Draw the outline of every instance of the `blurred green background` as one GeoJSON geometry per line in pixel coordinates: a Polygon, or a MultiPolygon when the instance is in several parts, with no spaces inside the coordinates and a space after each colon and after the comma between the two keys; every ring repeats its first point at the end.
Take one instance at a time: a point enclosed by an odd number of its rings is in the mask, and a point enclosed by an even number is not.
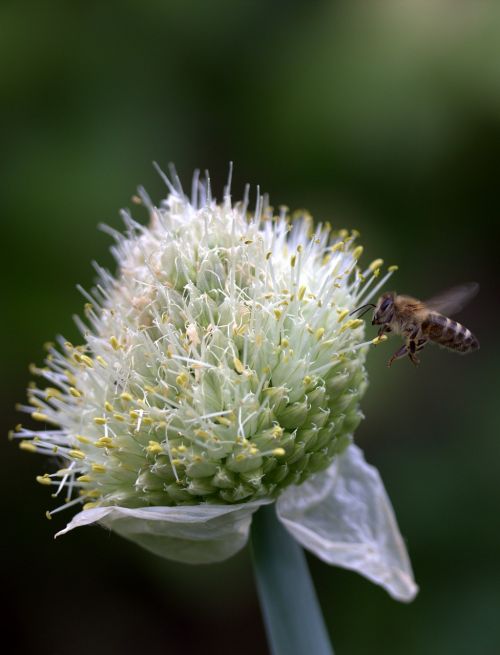
{"type": "MultiPolygon", "coordinates": [[[[401,268],[392,281],[397,290],[425,297],[459,282],[478,280],[482,293],[460,317],[481,339],[481,351],[465,359],[432,347],[424,351],[419,369],[402,360],[389,371],[384,362],[398,345],[394,340],[369,353],[370,385],[364,404],[366,418],[356,437],[384,478],[404,534],[421,591],[413,605],[401,605],[358,575],[309,560],[337,654],[500,653],[500,575],[498,367],[498,244],[500,148],[500,4],[480,1],[334,2],[183,2],[179,1],[65,2],[3,0],[0,6],[0,55],[2,258],[2,434],[21,420],[14,410],[29,380],[28,363],[43,359],[41,344],[59,333],[77,339],[71,316],[84,305],[74,285],[92,286],[91,259],[112,267],[108,237],[95,229],[99,221],[119,227],[118,208],[127,206],[138,182],[159,202],[166,191],[150,163],[174,161],[187,184],[195,167],[210,168],[214,190],[221,192],[230,159],[235,162],[233,193],[236,198],[247,181],[270,193],[273,204],[308,208],[315,217],[361,230],[367,262],[379,256],[401,268]]],[[[23,453],[5,439],[1,443],[4,471],[1,477],[3,640],[13,639],[18,653],[45,655],[127,653],[266,654],[267,648],[255,594],[248,551],[219,566],[193,568],[165,562],[100,529],[83,529],[54,543],[52,536],[68,517],[60,514],[49,524],[43,515],[52,502],[33,477],[46,469],[42,458],[23,453]]]]}

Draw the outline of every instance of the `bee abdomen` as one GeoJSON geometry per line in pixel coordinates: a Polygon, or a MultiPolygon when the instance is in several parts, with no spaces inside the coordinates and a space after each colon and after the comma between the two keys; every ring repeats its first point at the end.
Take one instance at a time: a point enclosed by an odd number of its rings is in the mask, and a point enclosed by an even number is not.
{"type": "Polygon", "coordinates": [[[468,328],[459,323],[440,314],[431,313],[422,325],[422,330],[430,340],[440,345],[458,352],[465,353],[471,352],[479,348],[479,343],[477,339],[468,328]]]}

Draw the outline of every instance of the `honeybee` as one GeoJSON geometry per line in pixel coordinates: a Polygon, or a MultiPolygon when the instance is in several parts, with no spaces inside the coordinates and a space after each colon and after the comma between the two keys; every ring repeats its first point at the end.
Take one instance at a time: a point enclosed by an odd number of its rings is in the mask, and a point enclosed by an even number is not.
{"type": "Polygon", "coordinates": [[[407,355],[414,365],[419,365],[419,359],[416,354],[424,348],[428,341],[463,354],[479,350],[479,341],[467,327],[445,316],[459,312],[477,293],[480,287],[475,283],[469,283],[452,288],[429,300],[424,302],[409,296],[389,292],[382,295],[375,306],[370,303],[354,310],[356,312],[367,307],[374,307],[372,325],[380,325],[378,337],[391,332],[402,335],[406,343],[392,355],[388,362],[389,368],[394,361],[407,355]]]}

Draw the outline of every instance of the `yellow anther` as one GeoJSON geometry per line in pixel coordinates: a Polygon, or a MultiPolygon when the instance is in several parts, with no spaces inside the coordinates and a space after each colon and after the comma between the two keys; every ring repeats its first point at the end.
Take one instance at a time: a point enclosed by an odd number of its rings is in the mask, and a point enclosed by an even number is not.
{"type": "Polygon", "coordinates": [[[120,348],[120,344],[117,338],[114,335],[109,338],[109,342],[114,350],[116,351],[117,350],[120,348]]]}
{"type": "Polygon", "coordinates": [[[102,495],[100,490],[96,489],[89,490],[83,489],[79,491],[79,495],[83,497],[90,498],[98,498],[102,495]]]}
{"type": "Polygon", "coordinates": [[[149,453],[153,454],[157,454],[162,453],[164,449],[160,443],[156,441],[150,440],[146,449],[149,453]]]}
{"type": "Polygon", "coordinates": [[[176,458],[175,458],[171,460],[171,464],[174,466],[180,466],[184,464],[183,460],[176,458]]]}
{"type": "Polygon", "coordinates": [[[34,420],[41,421],[46,421],[48,420],[48,416],[44,413],[35,411],[35,412],[32,413],[31,416],[34,420]]]}
{"type": "Polygon", "coordinates": [[[287,338],[283,338],[281,341],[281,345],[283,348],[287,348],[289,345],[289,340],[287,338]]]}
{"type": "Polygon", "coordinates": [[[360,232],[356,229],[352,229],[354,230],[351,230],[351,237],[354,239],[358,238],[360,236],[360,232]]]}
{"type": "Polygon", "coordinates": [[[86,474],[78,477],[77,480],[79,482],[88,483],[93,481],[93,478],[90,476],[86,474]]]}
{"type": "Polygon", "coordinates": [[[363,246],[357,246],[352,252],[352,254],[353,258],[357,260],[358,259],[360,258],[363,252],[363,246]]]}
{"type": "Polygon", "coordinates": [[[60,390],[52,387],[47,387],[45,390],[46,399],[49,400],[52,398],[56,397],[57,398],[61,396],[61,394],[60,390]]]}
{"type": "Polygon", "coordinates": [[[325,254],[323,258],[321,263],[323,266],[327,264],[330,260],[331,258],[330,254],[325,254]]]}
{"type": "Polygon", "coordinates": [[[106,368],[108,365],[107,363],[102,356],[98,355],[95,359],[102,367],[106,368]]]}
{"type": "Polygon", "coordinates": [[[198,438],[206,439],[210,437],[211,435],[208,431],[201,429],[196,429],[194,432],[195,436],[200,437],[198,438]]]}
{"type": "Polygon", "coordinates": [[[69,390],[70,394],[74,397],[76,398],[80,398],[82,395],[80,391],[74,387],[70,387],[69,390]]]}
{"type": "Polygon", "coordinates": [[[349,313],[349,309],[343,309],[345,310],[341,310],[338,314],[338,322],[340,323],[347,317],[349,313]]]}
{"type": "Polygon", "coordinates": [[[128,392],[124,392],[120,394],[120,398],[124,401],[126,402],[130,402],[133,400],[133,396],[129,393],[128,392]]]}
{"type": "Polygon", "coordinates": [[[255,455],[259,454],[260,451],[259,450],[257,447],[254,446],[250,448],[249,452],[251,455],[255,455]]]}
{"type": "Polygon", "coordinates": [[[53,519],[52,518],[51,513],[47,510],[45,513],[46,518],[49,520],[53,519]]]}
{"type": "Polygon", "coordinates": [[[91,444],[92,442],[92,440],[85,436],[81,435],[76,435],[76,440],[84,444],[91,444]]]}
{"type": "Polygon", "coordinates": [[[235,459],[239,462],[244,460],[246,456],[244,453],[239,453],[241,454],[236,455],[235,459]]]}
{"type": "Polygon", "coordinates": [[[308,375],[307,375],[303,378],[303,382],[304,386],[306,386],[310,385],[312,381],[312,377],[308,375]]]}
{"type": "Polygon", "coordinates": [[[344,242],[343,241],[339,241],[332,246],[332,252],[343,251],[345,246],[344,242]]]}
{"type": "Polygon", "coordinates": [[[243,364],[239,358],[235,357],[233,357],[233,364],[235,369],[237,373],[241,374],[244,372],[245,368],[243,364]]]}
{"type": "Polygon", "coordinates": [[[37,477],[36,475],[36,481],[40,484],[44,485],[49,486],[52,484],[51,480],[48,474],[44,474],[43,476],[38,475],[37,477]]]}
{"type": "Polygon", "coordinates": [[[64,344],[64,348],[67,350],[73,350],[74,347],[72,343],[68,341],[67,340],[64,344]]]}
{"type": "Polygon", "coordinates": [[[291,267],[294,268],[296,264],[296,255],[292,255],[290,261],[291,267]]]}
{"type": "Polygon", "coordinates": [[[319,341],[323,336],[325,332],[325,328],[321,327],[316,330],[315,335],[316,340],[318,340],[319,341]]]}
{"type": "Polygon", "coordinates": [[[307,289],[305,285],[302,285],[299,289],[297,296],[300,301],[302,301],[304,297],[305,293],[307,289]]]}
{"type": "Polygon", "coordinates": [[[272,454],[277,457],[281,457],[285,455],[285,450],[282,448],[277,448],[272,451],[272,454]]]}
{"type": "Polygon", "coordinates": [[[364,323],[362,319],[351,319],[348,321],[341,327],[340,332],[341,333],[347,330],[348,329],[355,329],[364,323]]]}
{"type": "Polygon", "coordinates": [[[91,465],[91,469],[93,472],[102,474],[106,472],[106,467],[103,465],[95,463],[94,463],[92,464],[91,465]]]}
{"type": "Polygon", "coordinates": [[[104,436],[100,438],[94,443],[95,446],[99,448],[103,448],[108,447],[108,448],[112,447],[113,443],[111,437],[108,437],[104,436]]]}
{"type": "Polygon", "coordinates": [[[83,505],[83,510],[87,510],[92,509],[98,506],[98,503],[96,502],[88,502],[83,505]]]}
{"type": "Polygon", "coordinates": [[[81,460],[85,459],[85,453],[80,450],[76,449],[72,449],[68,452],[69,456],[75,459],[79,459],[81,460]]]}
{"type": "Polygon", "coordinates": [[[176,377],[176,384],[182,387],[186,387],[188,384],[189,380],[189,376],[184,372],[183,372],[176,377]]]}
{"type": "Polygon", "coordinates": [[[107,400],[104,404],[105,410],[109,412],[113,412],[114,410],[114,408],[112,404],[108,401],[107,400]]]}
{"type": "Polygon", "coordinates": [[[272,434],[274,438],[281,438],[283,435],[283,428],[280,426],[275,426],[272,430],[272,434]]]}
{"type": "Polygon", "coordinates": [[[81,362],[85,364],[87,367],[92,368],[93,368],[93,361],[89,356],[85,355],[81,355],[81,362]]]}
{"type": "Polygon", "coordinates": [[[382,342],[387,340],[388,338],[388,336],[384,334],[383,334],[376,337],[372,340],[372,344],[374,345],[378,345],[382,342]]]}
{"type": "Polygon", "coordinates": [[[265,257],[267,262],[271,257],[272,255],[272,251],[268,251],[265,257]]]}
{"type": "Polygon", "coordinates": [[[392,265],[388,267],[388,271],[390,272],[394,272],[398,270],[399,267],[396,265],[392,265]]]}
{"type": "Polygon", "coordinates": [[[214,420],[218,423],[224,426],[229,427],[233,424],[232,423],[227,417],[223,416],[216,416],[214,420]]]}
{"type": "Polygon", "coordinates": [[[186,452],[187,449],[185,445],[182,444],[177,447],[177,450],[182,453],[186,452]]]}
{"type": "Polygon", "coordinates": [[[120,422],[123,422],[125,420],[123,415],[122,415],[118,413],[114,413],[113,416],[114,419],[120,422]]]}
{"type": "Polygon", "coordinates": [[[154,421],[153,420],[151,417],[143,417],[142,422],[145,425],[152,425],[154,421]]]}
{"type": "Polygon", "coordinates": [[[104,425],[107,423],[107,419],[104,417],[94,417],[93,422],[97,425],[104,425]]]}
{"type": "Polygon", "coordinates": [[[276,309],[274,309],[273,312],[276,319],[279,320],[281,318],[282,314],[282,312],[280,310],[276,309]]]}
{"type": "Polygon", "coordinates": [[[134,410],[130,410],[129,413],[130,418],[134,420],[139,418],[141,415],[140,413],[134,410]]]}
{"type": "Polygon", "coordinates": [[[144,386],[144,390],[149,393],[156,393],[157,389],[156,390],[153,386],[145,384],[144,386]]]}
{"type": "Polygon", "coordinates": [[[375,259],[369,266],[369,268],[372,272],[379,268],[383,265],[384,261],[383,259],[375,259]]]}
{"type": "Polygon", "coordinates": [[[37,452],[37,447],[30,441],[29,441],[24,440],[19,443],[19,448],[26,451],[31,452],[37,452]]]}

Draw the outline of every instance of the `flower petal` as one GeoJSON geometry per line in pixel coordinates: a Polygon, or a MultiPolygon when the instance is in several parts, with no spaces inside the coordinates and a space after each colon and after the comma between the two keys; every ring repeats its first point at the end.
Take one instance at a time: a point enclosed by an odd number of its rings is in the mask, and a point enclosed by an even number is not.
{"type": "Polygon", "coordinates": [[[77,527],[97,522],[150,551],[165,558],[185,563],[200,564],[217,562],[232,556],[247,543],[252,514],[262,505],[272,501],[264,499],[244,504],[226,505],[207,505],[164,507],[150,507],[135,509],[114,506],[89,509],[76,514],[65,529],[57,533],[56,537],[77,527]]]}
{"type": "Polygon", "coordinates": [[[398,528],[393,509],[377,470],[366,463],[362,451],[352,444],[327,470],[314,476],[301,485],[287,488],[277,501],[276,509],[278,516],[290,533],[305,547],[327,563],[354,570],[386,589],[391,596],[402,601],[411,601],[418,591],[405,545],[398,528]]]}

